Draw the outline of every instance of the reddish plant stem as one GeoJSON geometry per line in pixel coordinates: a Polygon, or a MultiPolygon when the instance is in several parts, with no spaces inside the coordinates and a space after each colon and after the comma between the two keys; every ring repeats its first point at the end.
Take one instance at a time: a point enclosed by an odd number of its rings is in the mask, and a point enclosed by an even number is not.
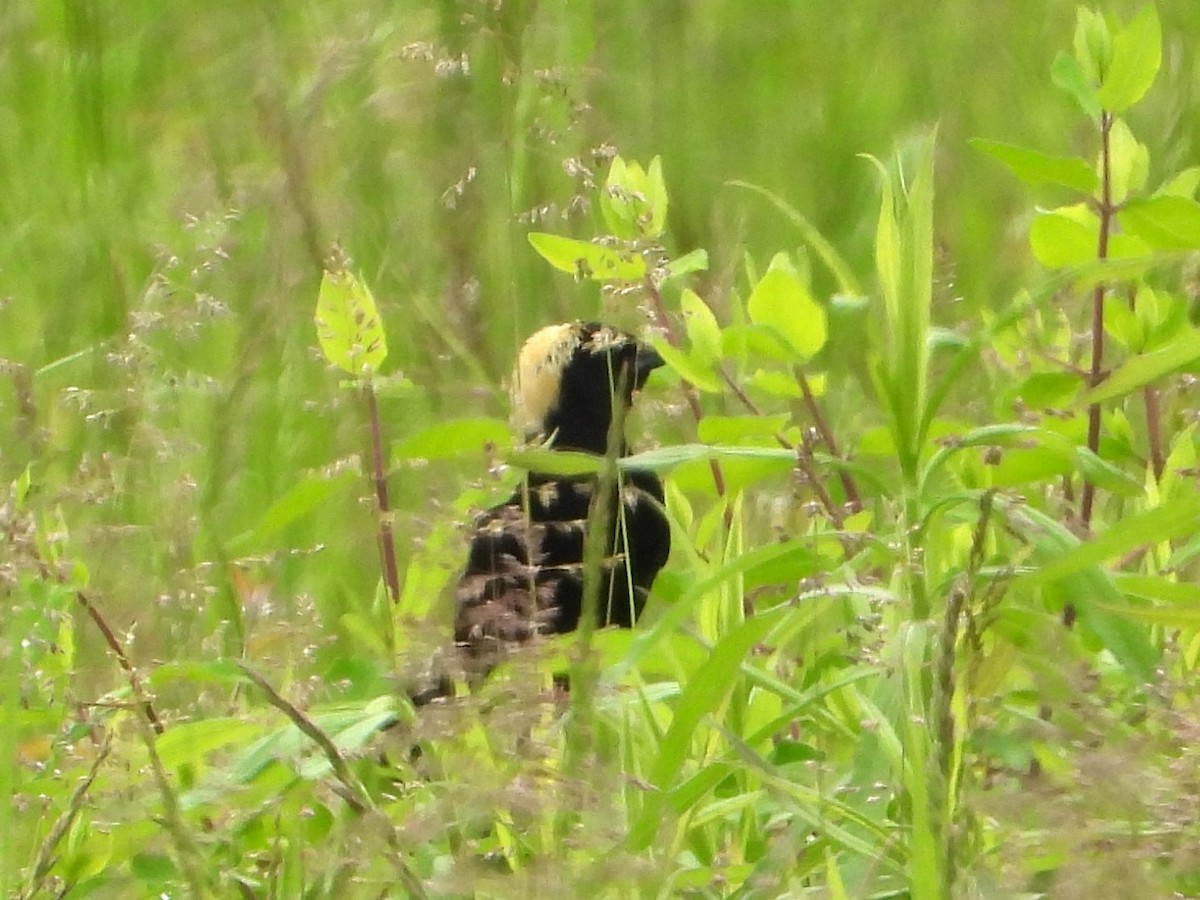
{"type": "MultiPolygon", "coordinates": [[[[117,636],[100,611],[82,589],[75,589],[73,593],[77,602],[82,606],[98,629],[110,651],[126,674],[134,698],[139,702],[143,714],[147,722],[156,734],[164,734],[165,727],[159,718],[134,666],[117,636]]],[[[33,558],[43,578],[54,581],[65,587],[69,582],[58,568],[45,560],[35,550],[33,558]]]]}
{"type": "MultiPolygon", "coordinates": [[[[1098,205],[1099,227],[1097,259],[1102,260],[1107,259],[1109,239],[1114,212],[1112,201],[1110,134],[1114,116],[1107,112],[1102,112],[1100,121],[1101,137],[1101,197],[1098,205]]],[[[1098,281],[1093,292],[1091,333],[1092,341],[1091,363],[1088,381],[1090,387],[1095,387],[1103,381],[1105,374],[1103,369],[1105,284],[1098,281]]],[[[1087,446],[1091,452],[1098,453],[1100,439],[1101,409],[1097,402],[1089,406],[1087,446]]],[[[1090,480],[1085,480],[1081,494],[1080,519],[1085,530],[1090,528],[1094,504],[1095,486],[1090,480]]]]}
{"type": "Polygon", "coordinates": [[[1165,460],[1161,432],[1161,420],[1158,389],[1153,386],[1147,386],[1143,389],[1143,393],[1150,458],[1156,482],[1161,481],[1165,468],[1165,460]]]}
{"type": "Polygon", "coordinates": [[[399,577],[391,521],[391,513],[384,457],[381,427],[376,396],[372,385],[368,384],[364,389],[371,429],[373,473],[379,518],[379,545],[385,580],[389,594],[394,603],[399,602],[400,596],[399,577]]]}
{"type": "MultiPolygon", "coordinates": [[[[814,424],[831,455],[838,459],[842,459],[836,440],[811,390],[806,375],[797,369],[796,375],[803,394],[805,403],[814,424]]],[[[862,502],[853,478],[847,470],[839,469],[838,473],[851,511],[856,512],[862,509],[862,502]]]]}
{"type": "MultiPolygon", "coordinates": [[[[661,294],[651,278],[647,276],[644,281],[644,287],[652,302],[657,324],[664,329],[668,342],[674,347],[678,347],[680,343],[678,334],[667,313],[661,294]]],[[[718,461],[712,458],[709,463],[716,491],[720,497],[725,498],[727,491],[724,476],[718,461]]],[[[699,423],[704,416],[695,390],[685,384],[683,392],[696,422],[699,423]]],[[[726,510],[726,526],[732,524],[732,512],[726,510]]]]}

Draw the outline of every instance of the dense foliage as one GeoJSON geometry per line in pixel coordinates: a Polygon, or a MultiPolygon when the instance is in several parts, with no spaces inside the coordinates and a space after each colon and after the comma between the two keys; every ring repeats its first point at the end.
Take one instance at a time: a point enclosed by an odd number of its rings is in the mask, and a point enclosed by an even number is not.
{"type": "Polygon", "coordinates": [[[0,894],[7,896],[533,896],[1126,897],[1200,894],[1197,764],[1200,603],[1195,388],[1200,237],[1200,21],[1183,5],[941,4],[937,16],[899,4],[680,2],[341,2],[270,6],[10,5],[1,10],[0,244],[0,894]],[[604,471],[606,461],[513,445],[502,381],[520,339],[542,324],[591,317],[652,334],[670,370],[654,374],[629,427],[640,451],[620,463],[663,473],[675,550],[639,627],[557,637],[470,693],[414,711],[406,697],[444,650],[465,522],[511,490],[523,465],[604,471]],[[551,677],[570,669],[569,696],[551,677]]]}

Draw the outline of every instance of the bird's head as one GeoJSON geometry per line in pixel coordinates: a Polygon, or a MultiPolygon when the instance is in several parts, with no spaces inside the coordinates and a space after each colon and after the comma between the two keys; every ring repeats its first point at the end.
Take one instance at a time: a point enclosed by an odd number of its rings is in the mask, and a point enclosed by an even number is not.
{"type": "Polygon", "coordinates": [[[527,440],[553,438],[554,448],[604,453],[618,387],[624,385],[620,400],[628,408],[634,392],[643,386],[650,372],[665,362],[657,352],[628,333],[601,324],[577,322],[548,326],[534,333],[521,348],[512,377],[511,389],[514,423],[527,440]]]}

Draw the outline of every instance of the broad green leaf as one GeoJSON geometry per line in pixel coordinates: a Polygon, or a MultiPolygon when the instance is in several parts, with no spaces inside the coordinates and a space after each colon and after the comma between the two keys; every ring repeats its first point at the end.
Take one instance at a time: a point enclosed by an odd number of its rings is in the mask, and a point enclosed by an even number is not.
{"type": "Polygon", "coordinates": [[[646,237],[657,238],[661,236],[665,229],[668,207],[668,197],[662,170],[661,157],[655,156],[651,161],[646,177],[645,191],[650,205],[650,212],[649,226],[644,233],[646,237]]]}
{"type": "Polygon", "coordinates": [[[748,377],[747,384],[756,389],[773,396],[795,399],[803,398],[803,392],[795,378],[787,373],[774,370],[758,369],[748,377]]]}
{"type": "Polygon", "coordinates": [[[244,744],[261,730],[261,725],[229,717],[217,717],[188,722],[182,722],[174,725],[158,739],[156,748],[163,764],[169,770],[174,770],[183,765],[193,765],[201,762],[207,754],[231,744],[244,744]]]}
{"type": "Polygon", "coordinates": [[[670,368],[676,372],[684,379],[700,390],[712,393],[719,393],[722,388],[721,381],[710,360],[700,358],[695,354],[690,354],[673,346],[663,338],[654,338],[651,344],[670,368]]]}
{"type": "Polygon", "coordinates": [[[1102,13],[1081,6],[1076,9],[1076,26],[1073,38],[1073,46],[1075,57],[1082,71],[1090,81],[1099,85],[1110,66],[1113,53],[1113,43],[1107,21],[1102,13]]]}
{"type": "Polygon", "coordinates": [[[658,238],[664,230],[668,206],[668,199],[659,156],[652,159],[648,172],[635,162],[627,162],[617,155],[613,160],[600,197],[601,212],[608,226],[616,236],[624,240],[631,240],[641,237],[658,238]]]}
{"type": "Polygon", "coordinates": [[[814,301],[807,289],[795,275],[773,262],[771,268],[755,286],[747,302],[747,310],[753,324],[773,329],[795,353],[798,361],[809,359],[823,348],[826,338],[826,322],[824,310],[814,301]]]}
{"type": "Polygon", "coordinates": [[[509,426],[501,420],[489,418],[452,419],[429,426],[394,446],[392,460],[400,461],[444,459],[466,454],[478,454],[488,444],[502,446],[507,445],[511,437],[509,426]]]}
{"type": "Polygon", "coordinates": [[[1054,584],[1059,595],[1075,604],[1081,626],[1096,635],[1130,674],[1143,681],[1151,681],[1160,653],[1151,642],[1145,628],[1107,611],[1100,604],[1120,604],[1121,596],[1109,572],[1099,566],[1099,560],[1121,553],[1117,538],[1096,550],[1091,542],[1084,544],[1061,523],[1031,507],[1003,505],[1004,513],[1020,531],[1026,533],[1044,564],[1029,574],[1018,577],[1010,586],[1010,590],[1020,590],[1022,586],[1054,584]]]}
{"type": "Polygon", "coordinates": [[[644,259],[637,253],[547,233],[532,232],[528,234],[528,240],[535,250],[555,268],[579,278],[600,281],[617,280],[634,281],[639,280],[647,273],[644,259]]]}
{"type": "Polygon", "coordinates": [[[765,325],[735,325],[728,326],[722,330],[722,355],[727,358],[750,360],[772,359],[786,364],[794,364],[796,360],[796,353],[794,349],[778,331],[765,325]]]}
{"type": "Polygon", "coordinates": [[[1162,601],[1169,604],[1190,605],[1200,609],[1200,585],[1189,582],[1176,582],[1161,576],[1142,575],[1131,573],[1115,573],[1113,577],[1119,589],[1126,594],[1147,599],[1162,601]]]}
{"type": "Polygon", "coordinates": [[[1085,113],[1094,121],[1099,121],[1101,110],[1094,86],[1085,75],[1077,59],[1064,51],[1059,51],[1051,67],[1051,79],[1053,84],[1071,96],[1085,113]]]}
{"type": "Polygon", "coordinates": [[[666,267],[667,273],[664,282],[679,278],[700,271],[707,271],[709,263],[707,251],[701,248],[689,252],[667,263],[666,267]]]}
{"type": "Polygon", "coordinates": [[[387,356],[386,338],[372,293],[365,283],[346,269],[337,272],[327,271],[323,275],[314,318],[321,349],[327,360],[355,377],[375,374],[387,356]]]}
{"type": "Polygon", "coordinates": [[[1136,605],[1127,603],[1098,602],[1096,606],[1109,613],[1130,621],[1146,625],[1158,625],[1173,629],[1195,629],[1200,627],[1200,603],[1185,604],[1177,604],[1169,607],[1136,605]]]}
{"type": "Polygon", "coordinates": [[[1172,176],[1154,193],[1157,195],[1170,195],[1193,199],[1200,184],[1200,165],[1187,168],[1172,176]]]}
{"type": "Polygon", "coordinates": [[[617,155],[612,160],[608,174],[600,193],[599,202],[601,212],[607,226],[614,235],[623,240],[633,240],[636,236],[636,229],[634,225],[634,217],[625,196],[625,186],[628,182],[627,165],[621,156],[617,155]]]}
{"type": "Polygon", "coordinates": [[[1140,191],[1145,185],[1149,171],[1149,154],[1147,148],[1136,139],[1123,119],[1117,118],[1112,124],[1109,141],[1110,149],[1111,199],[1114,204],[1122,204],[1130,194],[1140,191]]]}
{"type": "Polygon", "coordinates": [[[1104,305],[1104,329],[1108,334],[1130,353],[1140,353],[1144,346],[1145,336],[1139,317],[1122,297],[1112,296],[1104,305]]]}
{"type": "Polygon", "coordinates": [[[1073,399],[1078,392],[1081,381],[1080,376],[1073,373],[1064,372],[1044,372],[1035,374],[1026,379],[1018,388],[1016,394],[1029,408],[1037,410],[1060,406],[1073,399]]]}
{"type": "Polygon", "coordinates": [[[1077,217],[1057,212],[1040,214],[1034,221],[1030,229],[1030,244],[1035,257],[1041,264],[1049,268],[1056,268],[1076,266],[1096,258],[1098,243],[1098,222],[1092,225],[1085,225],[1077,217]]]}
{"type": "Polygon", "coordinates": [[[597,474],[603,464],[603,457],[579,451],[554,450],[547,447],[519,447],[502,452],[501,456],[508,464],[537,473],[565,477],[597,474]]]}
{"type": "Polygon", "coordinates": [[[1074,469],[1073,461],[1069,455],[1060,453],[1044,447],[1033,449],[1015,448],[1006,449],[995,464],[988,467],[990,474],[990,486],[997,488],[1010,488],[1035,483],[1043,483],[1057,476],[1065,475],[1074,469]]]}
{"type": "Polygon", "coordinates": [[[788,467],[796,460],[794,451],[779,447],[717,447],[700,444],[682,444],[645,451],[622,459],[619,463],[620,468],[641,469],[659,472],[665,472],[683,464],[696,462],[749,460],[767,462],[788,467]]]}
{"type": "Polygon", "coordinates": [[[1191,328],[1170,343],[1158,349],[1133,357],[1122,364],[1100,385],[1084,394],[1078,402],[1080,406],[1103,402],[1124,395],[1173,373],[1200,358],[1200,330],[1191,328]]]}
{"type": "Polygon", "coordinates": [[[721,330],[716,318],[709,306],[692,289],[684,289],[679,300],[693,354],[697,359],[707,363],[713,363],[721,357],[721,330]]]}
{"type": "Polygon", "coordinates": [[[1157,250],[1200,250],[1200,204],[1190,198],[1170,195],[1159,195],[1149,198],[1129,201],[1118,213],[1119,221],[1124,228],[1157,250]]]}
{"type": "Polygon", "coordinates": [[[1194,533],[1200,520],[1200,496],[1189,496],[1170,500],[1159,506],[1119,520],[1103,533],[1088,541],[1079,543],[1033,572],[1020,576],[1019,581],[1031,583],[1043,583],[1059,579],[1155,543],[1171,540],[1194,533]]]}
{"type": "Polygon", "coordinates": [[[968,141],[972,147],[996,159],[1008,167],[1016,177],[1031,185],[1054,184],[1091,194],[1098,187],[1098,179],[1094,168],[1085,160],[1074,157],[1063,157],[1048,155],[1035,150],[996,141],[975,138],[968,141]]]}
{"type": "Polygon", "coordinates": [[[737,445],[749,442],[779,448],[774,436],[785,430],[789,417],[786,413],[773,416],[757,416],[753,415],[731,416],[707,415],[697,424],[697,436],[704,444],[719,445],[737,445]]]}
{"type": "Polygon", "coordinates": [[[1112,40],[1112,61],[1105,73],[1097,96],[1102,107],[1114,113],[1121,113],[1142,98],[1153,82],[1161,63],[1161,30],[1157,12],[1153,3],[1147,3],[1112,40]]]}
{"type": "MultiPolygon", "coordinates": [[[[1158,296],[1155,291],[1144,283],[1136,286],[1132,308],[1127,307],[1136,320],[1140,332],[1147,341],[1166,320],[1166,311],[1170,310],[1169,298],[1165,298],[1166,302],[1160,304],[1158,296]]],[[[1145,341],[1140,345],[1134,348],[1132,352],[1141,352],[1146,348],[1145,341]]],[[[1107,315],[1109,303],[1105,303],[1105,311],[1107,315]]],[[[1110,305],[1124,306],[1124,304],[1118,303],[1110,305]]]]}

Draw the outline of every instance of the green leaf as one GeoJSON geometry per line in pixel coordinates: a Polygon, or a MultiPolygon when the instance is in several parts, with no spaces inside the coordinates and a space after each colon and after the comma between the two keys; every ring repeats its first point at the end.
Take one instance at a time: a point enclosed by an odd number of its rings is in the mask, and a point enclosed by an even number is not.
{"type": "Polygon", "coordinates": [[[232,744],[245,744],[250,737],[258,734],[261,727],[257,724],[229,717],[218,717],[176,724],[158,740],[157,750],[163,764],[169,770],[174,770],[183,765],[200,763],[207,754],[232,744]]]}
{"type": "Polygon", "coordinates": [[[803,398],[803,392],[795,377],[783,372],[775,370],[758,369],[747,378],[746,383],[753,388],[776,397],[799,399],[803,398]]]}
{"type": "Polygon", "coordinates": [[[1087,392],[1078,400],[1077,407],[1106,401],[1124,395],[1173,373],[1200,358],[1200,330],[1190,329],[1176,339],[1159,349],[1136,356],[1128,360],[1115,370],[1102,384],[1087,392]]]}
{"type": "Polygon", "coordinates": [[[1158,195],[1170,195],[1192,199],[1200,185],[1200,166],[1193,166],[1185,169],[1169,178],[1154,194],[1158,195]]]}
{"type": "Polygon", "coordinates": [[[1118,213],[1119,222],[1127,231],[1143,240],[1153,248],[1160,250],[1200,250],[1200,204],[1190,198],[1170,195],[1159,195],[1149,198],[1129,201],[1118,213]]]}
{"type": "Polygon", "coordinates": [[[446,459],[466,454],[478,454],[489,444],[500,446],[506,445],[511,437],[509,426],[501,420],[490,418],[472,418],[446,421],[429,426],[396,445],[393,450],[392,459],[398,461],[446,459]]]}
{"type": "Polygon", "coordinates": [[[1149,170],[1149,154],[1147,148],[1136,140],[1125,121],[1118,118],[1112,124],[1109,142],[1110,146],[1111,198],[1114,204],[1122,204],[1130,194],[1141,190],[1145,185],[1149,170]]]}
{"type": "Polygon", "coordinates": [[[1168,501],[1154,508],[1121,519],[1100,535],[1088,541],[1079,543],[1032,572],[1019,577],[1017,581],[1035,584],[1057,580],[1161,541],[1167,541],[1194,534],[1200,518],[1200,496],[1187,496],[1168,501]]]}
{"type": "Polygon", "coordinates": [[[777,256],[768,271],[755,286],[747,302],[747,311],[753,323],[773,330],[795,354],[797,361],[810,359],[824,346],[827,334],[825,314],[796,275],[788,271],[777,256]]]}
{"type": "Polygon", "coordinates": [[[709,306],[692,290],[684,288],[680,300],[680,305],[693,354],[697,359],[707,363],[713,363],[721,357],[721,330],[716,318],[709,306]]]}
{"type": "Polygon", "coordinates": [[[700,358],[698,354],[690,354],[673,346],[663,338],[653,338],[652,345],[669,367],[690,383],[700,390],[718,394],[721,390],[721,382],[709,359],[700,358]]]}
{"type": "Polygon", "coordinates": [[[779,332],[766,326],[748,324],[728,326],[722,330],[722,353],[723,357],[750,360],[772,359],[787,364],[793,364],[797,361],[795,351],[779,332]]]}
{"type": "Polygon", "coordinates": [[[693,250],[667,263],[666,267],[667,273],[663,283],[700,271],[707,271],[709,263],[707,251],[701,248],[693,250]]]}
{"type": "Polygon", "coordinates": [[[1076,7],[1076,27],[1073,39],[1073,48],[1081,70],[1092,83],[1100,83],[1111,64],[1113,51],[1112,40],[1107,21],[1102,13],[1082,7],[1076,7]]]}
{"type": "Polygon", "coordinates": [[[619,280],[630,281],[640,280],[646,274],[646,265],[644,259],[636,253],[547,233],[531,232],[527,237],[534,249],[552,266],[577,278],[599,281],[619,280]]]}
{"type": "Polygon", "coordinates": [[[353,376],[374,375],[387,356],[386,338],[373,296],[366,284],[346,269],[337,272],[327,271],[323,275],[314,318],[321,349],[327,360],[353,376]]]}
{"type": "Polygon", "coordinates": [[[1113,296],[1104,305],[1104,330],[1130,353],[1140,353],[1144,346],[1145,335],[1137,315],[1123,298],[1113,296]]]}
{"type": "Polygon", "coordinates": [[[660,744],[648,778],[652,790],[646,793],[642,809],[629,834],[628,844],[632,850],[646,849],[658,831],[667,790],[671,788],[690,755],[689,750],[693,736],[702,719],[719,705],[733,688],[738,671],[752,649],[790,610],[784,606],[773,611],[749,619],[721,639],[713,649],[707,662],[688,683],[677,705],[670,725],[660,744]]]}
{"type": "Polygon", "coordinates": [[[1098,186],[1098,178],[1092,165],[1080,158],[1053,156],[1034,150],[1010,144],[977,138],[968,141],[972,147],[998,160],[1010,169],[1016,177],[1031,185],[1054,184],[1091,194],[1098,186]]]}
{"type": "Polygon", "coordinates": [[[1032,375],[1021,384],[1017,390],[1017,395],[1030,409],[1042,409],[1059,406],[1074,398],[1078,391],[1081,377],[1071,372],[1044,372],[1032,375]]]}
{"type": "Polygon", "coordinates": [[[1093,260],[1096,256],[1098,244],[1098,226],[1094,214],[1088,213],[1092,224],[1084,224],[1079,217],[1057,211],[1039,215],[1034,221],[1030,229],[1030,244],[1035,257],[1044,267],[1055,268],[1076,266],[1093,260]]]}
{"type": "MultiPolygon", "coordinates": [[[[1096,635],[1128,672],[1144,682],[1152,680],[1159,656],[1145,629],[1107,611],[1101,604],[1120,604],[1121,596],[1110,573],[1100,567],[1091,543],[1084,544],[1060,523],[1031,507],[1004,506],[1004,512],[1020,531],[1028,533],[1038,552],[1039,559],[1048,561],[1038,570],[1014,580],[1009,590],[1019,590],[1022,585],[1035,585],[1056,582],[1059,595],[1075,603],[1081,627],[1096,635]]],[[[1100,550],[1100,560],[1121,553],[1115,539],[1100,550]]]]}
{"type": "Polygon", "coordinates": [[[773,416],[756,416],[752,415],[732,416],[706,415],[697,425],[697,435],[704,444],[722,444],[731,445],[751,443],[767,446],[778,447],[774,437],[786,428],[789,417],[786,413],[773,416]]]}
{"type": "Polygon", "coordinates": [[[553,450],[547,447],[520,447],[501,452],[501,457],[510,465],[538,473],[566,477],[597,474],[603,463],[602,457],[580,451],[553,450]]]}
{"type": "Polygon", "coordinates": [[[700,444],[682,444],[645,451],[619,460],[619,466],[623,469],[641,469],[659,472],[666,472],[686,463],[703,462],[713,460],[733,462],[738,460],[761,461],[771,463],[783,468],[791,466],[795,460],[795,451],[779,447],[717,447],[700,444]]]}
{"type": "Polygon", "coordinates": [[[601,211],[607,225],[617,237],[626,240],[640,238],[657,238],[664,232],[668,205],[668,200],[660,157],[654,157],[647,172],[636,162],[627,163],[618,155],[613,161],[600,196],[601,211]]]}
{"type": "Polygon", "coordinates": [[[1114,113],[1120,113],[1141,99],[1150,88],[1161,64],[1161,31],[1157,12],[1153,3],[1147,3],[1115,37],[1112,42],[1112,61],[1104,75],[1097,97],[1102,107],[1114,113]]]}
{"type": "Polygon", "coordinates": [[[626,199],[627,165],[621,156],[617,155],[613,159],[599,198],[601,212],[607,226],[616,237],[626,240],[632,240],[637,236],[633,220],[634,216],[626,199]]]}
{"type": "Polygon", "coordinates": [[[1113,577],[1119,589],[1126,594],[1142,598],[1161,601],[1172,604],[1193,605],[1200,609],[1200,585],[1188,582],[1175,582],[1163,576],[1140,575],[1133,573],[1115,573],[1113,577]]]}
{"type": "Polygon", "coordinates": [[[1095,88],[1085,75],[1078,61],[1068,53],[1059,51],[1051,67],[1051,80],[1054,85],[1072,97],[1083,111],[1094,121],[1099,121],[1101,110],[1095,88]]]}
{"type": "Polygon", "coordinates": [[[657,156],[652,159],[646,175],[646,181],[644,189],[647,196],[650,208],[649,226],[644,233],[645,237],[656,238],[661,236],[665,229],[666,220],[668,209],[668,196],[662,171],[661,158],[657,156]]]}

